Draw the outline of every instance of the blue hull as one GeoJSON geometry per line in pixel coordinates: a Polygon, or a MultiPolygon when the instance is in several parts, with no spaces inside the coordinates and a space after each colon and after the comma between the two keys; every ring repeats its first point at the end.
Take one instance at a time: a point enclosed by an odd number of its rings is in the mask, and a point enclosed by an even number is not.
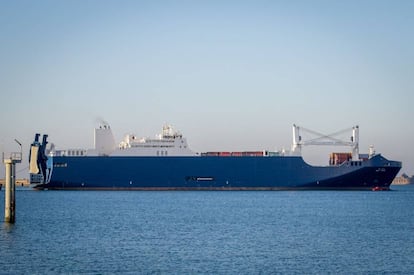
{"type": "Polygon", "coordinates": [[[341,189],[370,190],[375,187],[388,189],[390,184],[401,168],[401,162],[390,161],[377,154],[371,159],[361,162],[348,162],[338,166],[317,167],[308,165],[301,157],[282,157],[278,156],[260,157],[121,157],[67,157],[61,156],[52,158],[54,165],[50,183],[35,186],[40,189],[72,189],[131,190],[280,190],[303,189],[341,189]]]}

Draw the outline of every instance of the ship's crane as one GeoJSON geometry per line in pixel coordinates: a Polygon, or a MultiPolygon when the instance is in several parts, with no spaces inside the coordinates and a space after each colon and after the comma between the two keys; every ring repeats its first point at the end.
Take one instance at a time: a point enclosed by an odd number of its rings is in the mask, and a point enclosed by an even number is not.
{"type": "Polygon", "coordinates": [[[320,145],[343,146],[350,146],[352,149],[352,160],[355,161],[359,160],[359,126],[356,126],[327,135],[311,130],[293,124],[293,134],[292,153],[296,155],[301,155],[301,147],[307,145],[320,145]],[[334,137],[349,131],[353,131],[349,141],[342,140],[334,137]],[[300,131],[306,132],[317,137],[309,140],[302,140],[302,136],[300,135],[300,131]]]}

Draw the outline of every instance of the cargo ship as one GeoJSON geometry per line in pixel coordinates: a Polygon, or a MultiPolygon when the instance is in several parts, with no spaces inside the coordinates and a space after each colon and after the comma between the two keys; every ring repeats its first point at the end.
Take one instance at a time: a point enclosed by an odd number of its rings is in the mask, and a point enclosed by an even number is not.
{"type": "Polygon", "coordinates": [[[319,138],[308,141],[303,141],[300,132],[304,129],[293,124],[293,143],[290,151],[269,151],[265,150],[232,152],[228,151],[197,153],[190,149],[185,137],[168,124],[164,126],[161,133],[154,138],[139,138],[132,134],[127,135],[117,146],[110,125],[103,122],[94,132],[94,149],[73,149],[59,150],[48,146],[47,135],[43,135],[43,141],[38,140],[41,134],[37,134],[30,150],[30,180],[33,187],[39,189],[62,190],[387,190],[402,166],[401,162],[389,160],[371,149],[369,154],[359,154],[359,126],[352,127],[352,136],[350,141],[342,141],[321,134],[319,138]],[[329,165],[323,166],[313,166],[306,163],[301,155],[301,148],[306,145],[346,145],[352,148],[351,153],[331,153],[329,165]]]}

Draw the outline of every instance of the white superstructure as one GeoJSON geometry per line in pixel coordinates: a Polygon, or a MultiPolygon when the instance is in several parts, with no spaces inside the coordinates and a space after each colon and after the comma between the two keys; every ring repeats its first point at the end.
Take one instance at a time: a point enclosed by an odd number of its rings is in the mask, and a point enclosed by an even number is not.
{"type": "Polygon", "coordinates": [[[127,134],[117,147],[111,128],[107,123],[104,123],[94,130],[94,149],[84,150],[86,149],[79,149],[57,150],[52,153],[56,156],[193,156],[198,155],[189,148],[186,140],[180,132],[174,130],[171,125],[164,125],[161,134],[156,135],[154,138],[143,137],[139,138],[133,134],[127,134]]]}
{"type": "Polygon", "coordinates": [[[193,156],[197,154],[190,149],[189,150],[186,138],[184,138],[180,132],[174,130],[171,125],[163,125],[162,133],[153,138],[138,138],[133,134],[126,135],[123,141],[119,144],[119,148],[111,155],[134,156],[193,156]]]}

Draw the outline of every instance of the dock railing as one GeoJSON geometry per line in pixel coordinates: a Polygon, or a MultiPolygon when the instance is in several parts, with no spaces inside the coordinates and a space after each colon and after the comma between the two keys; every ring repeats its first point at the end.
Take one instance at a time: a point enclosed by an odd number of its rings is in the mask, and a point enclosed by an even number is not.
{"type": "Polygon", "coordinates": [[[2,158],[3,162],[8,159],[13,161],[15,163],[21,163],[22,159],[22,152],[13,152],[7,153],[3,152],[2,154],[2,158]]]}

